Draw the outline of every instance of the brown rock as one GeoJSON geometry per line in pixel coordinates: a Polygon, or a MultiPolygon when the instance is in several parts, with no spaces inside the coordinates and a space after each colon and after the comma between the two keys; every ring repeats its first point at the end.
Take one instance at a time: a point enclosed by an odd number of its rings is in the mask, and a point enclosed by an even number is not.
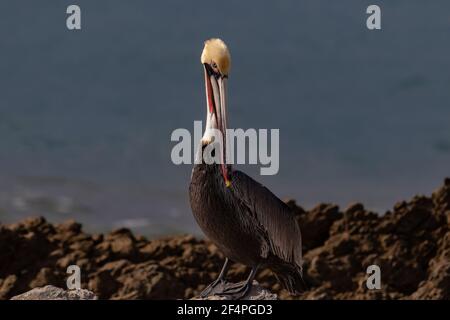
{"type": "Polygon", "coordinates": [[[314,208],[305,214],[299,215],[299,222],[302,232],[302,244],[305,251],[307,251],[322,245],[329,236],[331,225],[337,220],[342,219],[342,213],[339,212],[339,208],[335,205],[323,204],[314,208]]]}
{"type": "MultiPolygon", "coordinates": [[[[381,216],[368,210],[361,204],[352,204],[342,213],[336,205],[320,204],[307,212],[293,201],[286,202],[297,217],[303,233],[304,259],[304,278],[308,289],[298,297],[293,297],[281,288],[270,270],[262,269],[257,276],[258,283],[284,299],[450,299],[450,179],[447,179],[442,187],[434,192],[431,197],[417,196],[411,200],[397,203],[392,210],[381,216]],[[365,285],[367,277],[366,268],[373,263],[381,267],[382,289],[369,291],[365,285]]],[[[82,286],[88,287],[103,299],[163,299],[190,298],[199,294],[202,289],[216,278],[224,260],[223,254],[210,242],[188,235],[149,240],[143,237],[136,237],[127,229],[118,229],[106,235],[90,235],[83,232],[80,224],[71,221],[54,226],[42,218],[30,218],[11,225],[0,225],[0,299],[6,299],[37,286],[52,284],[64,287],[67,266],[77,264],[82,270],[82,286]]],[[[249,271],[247,267],[233,263],[228,276],[230,282],[244,281],[249,271]]]]}
{"type": "Polygon", "coordinates": [[[17,281],[17,276],[15,275],[10,275],[3,279],[0,279],[0,299],[8,299],[11,295],[12,297],[12,293],[17,281]]]}

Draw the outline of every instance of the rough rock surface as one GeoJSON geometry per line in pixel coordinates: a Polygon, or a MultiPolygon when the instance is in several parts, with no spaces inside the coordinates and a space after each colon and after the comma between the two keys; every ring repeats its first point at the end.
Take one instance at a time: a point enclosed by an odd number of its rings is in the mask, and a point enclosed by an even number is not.
{"type": "MultiPolygon", "coordinates": [[[[397,203],[392,210],[383,215],[379,215],[364,208],[363,204],[354,204],[343,210],[332,204],[321,204],[310,210],[304,210],[292,201],[287,202],[296,214],[303,233],[304,261],[304,276],[309,289],[297,297],[292,297],[282,290],[269,270],[261,270],[257,277],[258,283],[283,299],[450,299],[450,179],[446,179],[443,186],[429,197],[417,196],[410,201],[397,203]],[[376,263],[381,269],[381,290],[370,290],[366,289],[367,267],[376,263]]],[[[215,246],[208,241],[197,239],[189,235],[150,240],[134,235],[127,229],[119,229],[105,235],[91,235],[83,232],[80,224],[72,221],[56,225],[51,224],[42,218],[32,218],[10,225],[0,225],[0,299],[7,299],[36,287],[50,284],[59,287],[65,287],[67,265],[76,264],[82,269],[82,287],[91,290],[101,299],[188,299],[198,295],[205,286],[214,280],[221,268],[223,257],[215,246]]],[[[229,281],[237,282],[245,279],[248,271],[244,266],[236,264],[231,267],[229,281]]]]}
{"type": "Polygon", "coordinates": [[[11,300],[98,300],[94,293],[90,291],[85,289],[66,290],[50,285],[46,285],[48,286],[35,288],[27,292],[11,298],[11,300]]]}

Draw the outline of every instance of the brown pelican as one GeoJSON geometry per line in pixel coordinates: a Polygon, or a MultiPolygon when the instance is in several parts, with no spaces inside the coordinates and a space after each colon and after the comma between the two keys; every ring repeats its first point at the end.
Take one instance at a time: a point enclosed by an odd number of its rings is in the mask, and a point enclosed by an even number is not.
{"type": "Polygon", "coordinates": [[[262,185],[238,170],[232,170],[231,165],[225,163],[224,155],[226,154],[227,104],[226,88],[231,62],[230,54],[224,42],[219,39],[209,39],[205,44],[201,57],[204,69],[207,109],[207,118],[205,132],[201,141],[200,153],[210,144],[215,142],[210,129],[220,130],[223,135],[222,150],[221,156],[224,163],[216,164],[208,164],[203,160],[194,166],[189,190],[191,207],[197,222],[206,235],[224,254],[226,259],[218,278],[201,293],[203,297],[212,294],[229,296],[234,300],[245,296],[251,287],[258,268],[267,267],[273,271],[279,282],[292,294],[298,293],[302,287],[302,257],[300,228],[288,206],[262,185]],[[246,281],[233,285],[225,282],[230,260],[249,266],[251,271],[246,281]]]}

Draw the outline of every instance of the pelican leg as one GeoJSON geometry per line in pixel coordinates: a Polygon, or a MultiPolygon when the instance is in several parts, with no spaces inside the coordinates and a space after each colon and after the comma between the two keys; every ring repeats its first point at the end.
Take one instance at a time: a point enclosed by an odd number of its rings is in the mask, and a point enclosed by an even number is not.
{"type": "Polygon", "coordinates": [[[256,267],[253,267],[246,281],[243,282],[238,284],[228,285],[226,287],[224,291],[216,294],[222,296],[226,296],[232,300],[237,300],[241,299],[247,295],[250,291],[252,287],[254,278],[255,278],[259,266],[254,266],[256,267]]]}
{"type": "Polygon", "coordinates": [[[225,281],[225,277],[228,271],[229,267],[229,260],[227,257],[226,259],[219,275],[217,279],[210,284],[201,292],[200,296],[203,298],[215,293],[216,286],[217,287],[220,283],[221,287],[222,287],[225,281]]]}

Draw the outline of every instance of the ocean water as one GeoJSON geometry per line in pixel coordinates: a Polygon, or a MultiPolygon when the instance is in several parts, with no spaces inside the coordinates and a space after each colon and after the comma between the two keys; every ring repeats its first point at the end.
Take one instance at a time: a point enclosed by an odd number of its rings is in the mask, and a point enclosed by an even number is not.
{"type": "Polygon", "coordinates": [[[307,209],[318,202],[334,202],[344,207],[351,202],[359,201],[381,213],[398,201],[420,193],[431,193],[450,172],[450,2],[446,0],[376,1],[382,7],[382,31],[370,31],[365,28],[366,7],[373,2],[357,0],[329,1],[320,0],[284,1],[263,4],[259,1],[134,1],[104,0],[52,1],[11,0],[0,2],[0,222],[12,222],[31,215],[42,215],[55,222],[72,218],[82,222],[88,231],[104,231],[123,226],[149,236],[186,232],[199,233],[189,208],[187,192],[191,169],[190,165],[174,166],[170,159],[172,131],[177,128],[193,129],[193,120],[204,120],[205,105],[202,68],[199,59],[204,39],[219,36],[228,43],[233,60],[229,83],[229,125],[235,128],[280,128],[280,172],[274,176],[258,176],[259,166],[244,166],[243,169],[283,198],[294,198],[307,209]],[[82,31],[72,32],[65,29],[66,7],[76,2],[82,9],[82,31]]]}

